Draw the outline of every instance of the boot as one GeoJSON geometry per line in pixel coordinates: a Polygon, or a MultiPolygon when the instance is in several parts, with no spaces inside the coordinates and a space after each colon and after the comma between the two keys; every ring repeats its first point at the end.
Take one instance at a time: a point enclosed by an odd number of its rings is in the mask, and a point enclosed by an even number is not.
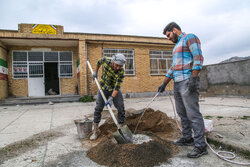
{"type": "Polygon", "coordinates": [[[175,145],[180,146],[193,146],[194,144],[194,139],[192,137],[188,139],[187,139],[183,137],[180,138],[180,139],[174,142],[175,145]]]}
{"type": "Polygon", "coordinates": [[[186,157],[193,158],[197,158],[203,155],[204,155],[208,154],[206,145],[205,147],[194,147],[194,149],[186,155],[188,156],[186,157]]]}
{"type": "Polygon", "coordinates": [[[98,123],[95,123],[93,124],[94,128],[92,134],[90,137],[90,140],[96,140],[98,137],[98,123]]]}

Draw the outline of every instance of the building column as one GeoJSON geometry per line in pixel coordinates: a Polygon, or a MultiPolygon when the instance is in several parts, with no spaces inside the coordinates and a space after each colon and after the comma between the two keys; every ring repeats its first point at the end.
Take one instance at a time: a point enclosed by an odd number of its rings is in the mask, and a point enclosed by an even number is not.
{"type": "Polygon", "coordinates": [[[4,99],[4,98],[8,97],[8,71],[7,54],[7,50],[6,45],[5,47],[1,41],[0,42],[0,99],[4,99]]]}
{"type": "Polygon", "coordinates": [[[87,80],[86,63],[86,41],[84,40],[79,40],[78,46],[79,62],[80,63],[79,66],[80,73],[79,78],[79,90],[78,90],[80,95],[82,96],[87,95],[87,88],[88,90],[87,85],[87,80]]]}

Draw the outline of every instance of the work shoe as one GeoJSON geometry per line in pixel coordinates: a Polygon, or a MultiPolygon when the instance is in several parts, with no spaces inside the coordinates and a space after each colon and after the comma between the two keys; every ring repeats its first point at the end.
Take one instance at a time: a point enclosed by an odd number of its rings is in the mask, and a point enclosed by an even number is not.
{"type": "Polygon", "coordinates": [[[186,157],[193,158],[197,158],[203,156],[201,155],[205,155],[208,154],[206,145],[205,147],[194,147],[194,149],[186,155],[188,156],[186,157]]]}
{"type": "Polygon", "coordinates": [[[99,136],[97,131],[93,131],[93,132],[89,139],[92,140],[96,140],[98,137],[99,136]]]}
{"type": "Polygon", "coordinates": [[[192,137],[189,139],[187,139],[183,137],[173,143],[178,146],[193,146],[194,145],[194,141],[192,137]]]}
{"type": "Polygon", "coordinates": [[[94,128],[91,135],[89,139],[92,140],[96,140],[98,137],[100,133],[98,127],[98,123],[94,123],[93,126],[94,128]]]}

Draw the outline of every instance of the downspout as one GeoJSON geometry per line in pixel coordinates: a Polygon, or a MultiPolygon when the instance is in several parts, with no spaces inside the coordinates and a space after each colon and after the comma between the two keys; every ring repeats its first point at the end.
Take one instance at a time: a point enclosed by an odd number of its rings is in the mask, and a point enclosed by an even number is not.
{"type": "Polygon", "coordinates": [[[86,63],[85,61],[86,65],[86,75],[87,89],[87,95],[89,95],[89,90],[88,77],[88,67],[87,63],[88,59],[87,44],[86,40],[85,42],[85,46],[86,54],[86,63]]]}

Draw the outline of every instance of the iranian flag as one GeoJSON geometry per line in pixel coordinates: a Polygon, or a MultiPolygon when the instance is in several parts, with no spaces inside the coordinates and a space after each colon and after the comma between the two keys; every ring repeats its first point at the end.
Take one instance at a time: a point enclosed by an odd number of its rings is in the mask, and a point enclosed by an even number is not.
{"type": "Polygon", "coordinates": [[[4,80],[7,81],[8,79],[8,74],[7,61],[6,61],[2,59],[0,59],[0,80],[4,80]]]}

